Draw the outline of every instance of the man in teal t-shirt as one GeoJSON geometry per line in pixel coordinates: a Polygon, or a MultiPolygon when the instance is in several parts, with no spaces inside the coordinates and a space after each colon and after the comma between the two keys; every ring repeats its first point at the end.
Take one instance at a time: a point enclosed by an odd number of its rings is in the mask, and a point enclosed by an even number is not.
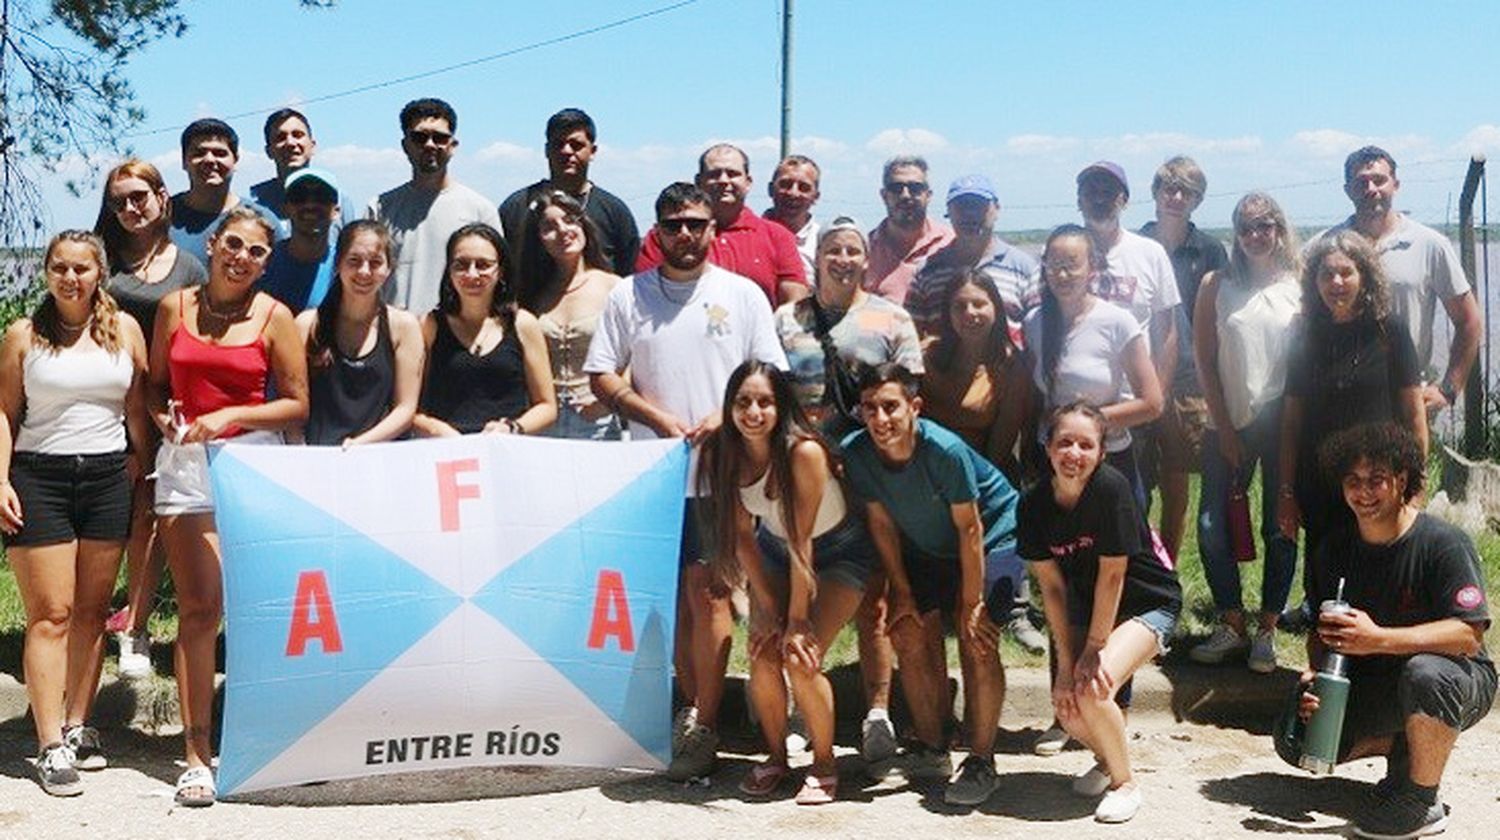
{"type": "Polygon", "coordinates": [[[1013,593],[1022,572],[1015,551],[1015,512],[1018,495],[1000,471],[953,433],[919,416],[922,404],[915,375],[899,365],[885,364],[864,370],[860,379],[861,402],[866,428],[850,435],[843,444],[848,483],[866,508],[870,531],[889,581],[889,635],[900,661],[903,686],[920,745],[909,753],[911,776],[947,776],[952,767],[943,738],[943,722],[947,715],[946,665],[942,655],[946,616],[957,629],[969,726],[970,754],[948,784],[944,797],[951,804],[979,805],[999,786],[992,755],[1003,695],[1003,669],[997,650],[999,630],[991,619],[985,596],[987,567],[1004,573],[1013,593]]]}

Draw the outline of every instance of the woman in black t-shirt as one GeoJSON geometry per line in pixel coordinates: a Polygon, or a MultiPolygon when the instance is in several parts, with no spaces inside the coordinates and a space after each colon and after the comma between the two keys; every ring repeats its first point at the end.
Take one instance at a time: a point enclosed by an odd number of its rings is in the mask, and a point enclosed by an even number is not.
{"type": "Polygon", "coordinates": [[[1048,422],[1046,450],[1052,474],[1023,495],[1017,515],[1018,552],[1031,563],[1042,590],[1045,610],[1057,652],[1052,694],[1058,720],[1070,735],[1094,751],[1096,764],[1072,782],[1075,794],[1102,797],[1094,816],[1100,822],[1124,822],[1134,815],[1142,800],[1131,773],[1126,747],[1123,713],[1113,700],[1120,687],[1144,664],[1165,651],[1181,607],[1181,592],[1174,572],[1157,556],[1144,514],[1136,504],[1130,482],[1118,471],[1103,462],[1105,421],[1099,410],[1082,402],[1057,408],[1048,422]]]}
{"type": "MultiPolygon", "coordinates": [[[[1390,314],[1387,284],[1377,252],[1363,236],[1349,229],[1325,235],[1310,248],[1302,278],[1302,313],[1289,357],[1287,386],[1283,404],[1278,497],[1278,522],[1285,535],[1295,538],[1298,526],[1304,529],[1304,558],[1313,556],[1323,537],[1339,524],[1353,525],[1353,516],[1344,501],[1339,484],[1318,472],[1316,448],[1336,432],[1370,422],[1395,422],[1415,437],[1425,458],[1428,436],[1417,356],[1405,324],[1390,314]]],[[[1309,581],[1304,570],[1304,591],[1309,581]]]]}

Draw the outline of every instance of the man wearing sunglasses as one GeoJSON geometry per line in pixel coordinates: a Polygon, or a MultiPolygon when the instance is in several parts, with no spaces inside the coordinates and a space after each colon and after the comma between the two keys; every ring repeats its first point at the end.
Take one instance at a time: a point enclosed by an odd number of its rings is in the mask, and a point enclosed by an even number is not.
{"type": "MultiPolygon", "coordinates": [[[[699,443],[720,424],[723,395],[732,372],[745,361],[758,360],[786,370],[787,363],[765,294],[755,283],[710,262],[710,245],[716,234],[711,198],[694,185],[679,181],[664,189],[655,203],[656,224],[648,237],[661,257],[660,265],[642,271],[613,287],[583,367],[598,398],[627,421],[632,439],[676,437],[699,443]]],[[[674,661],[680,687],[689,704],[675,725],[669,778],[680,781],[709,775],[716,764],[718,713],[723,694],[732,623],[727,591],[711,571],[698,528],[696,477],[691,476],[680,551],[679,616],[674,661]]]]}
{"type": "Polygon", "coordinates": [[[339,211],[339,192],[336,180],[329,172],[313,167],[304,167],[289,174],[284,185],[284,205],[291,231],[289,238],[277,242],[270,260],[258,283],[258,288],[279,300],[294,313],[319,306],[334,280],[334,240],[339,211]]]}
{"type": "MultiPolygon", "coordinates": [[[[708,198],[716,232],[709,242],[708,260],[715,265],[748,278],[761,288],[773,308],[806,297],[809,287],[796,241],[785,227],[762,219],[746,207],[745,202],[751,183],[748,158],[742,150],[730,144],[718,144],[707,149],[700,157],[695,183],[708,198]]],[[[637,272],[647,270],[663,262],[663,251],[657,237],[647,236],[635,265],[637,272]]]]}
{"type": "Polygon", "coordinates": [[[229,211],[243,204],[264,216],[276,227],[277,219],[269,210],[232,192],[231,180],[238,161],[238,136],[233,128],[219,119],[205,118],[194,121],[183,130],[180,141],[183,167],[189,179],[189,190],[171,196],[171,235],[174,244],[197,257],[204,265],[208,264],[207,241],[222,219],[229,211]]]}
{"type": "Polygon", "coordinates": [[[884,164],[881,195],[888,214],[869,235],[869,256],[865,290],[904,306],[909,286],[927,259],[952,241],[954,232],[947,224],[930,220],[926,213],[931,194],[927,162],[919,156],[896,156],[884,164]]]}
{"type": "Polygon", "coordinates": [[[409,101],[401,110],[402,146],[412,169],[411,180],[374,198],[367,209],[366,217],[387,223],[397,255],[397,263],[383,294],[388,302],[418,314],[435,308],[446,267],[446,244],[450,234],[466,224],[481,222],[500,230],[501,224],[495,204],[474,190],[451,178],[447,169],[458,143],[456,111],[446,102],[432,97],[409,101]]]}

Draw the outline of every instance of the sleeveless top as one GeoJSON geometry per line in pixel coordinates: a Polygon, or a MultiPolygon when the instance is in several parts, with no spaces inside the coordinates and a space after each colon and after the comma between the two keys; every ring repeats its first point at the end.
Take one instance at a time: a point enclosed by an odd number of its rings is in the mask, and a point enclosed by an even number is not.
{"type": "Polygon", "coordinates": [[[393,402],[395,379],[395,355],[387,308],[382,303],[377,316],[375,348],[358,358],[346,356],[335,342],[329,349],[329,364],[320,366],[309,365],[310,409],[305,429],[306,442],[311,445],[339,445],[346,439],[370,429],[386,416],[393,402]]]}
{"type": "Polygon", "coordinates": [[[1260,287],[1229,281],[1218,283],[1215,300],[1217,333],[1219,338],[1217,361],[1226,408],[1235,429],[1243,429],[1253,421],[1263,407],[1282,397],[1285,386],[1293,320],[1300,311],[1300,287],[1291,273],[1284,273],[1268,284],[1260,287]]]}
{"type": "Polygon", "coordinates": [[[25,412],[14,442],[15,451],[54,455],[80,455],[125,452],[124,403],[135,371],[131,355],[123,349],[112,353],[96,347],[81,351],[66,349],[60,351],[33,346],[27,349],[23,361],[23,391],[25,399],[25,412]]]}
{"type": "MultiPolygon", "coordinates": [[[[221,345],[211,344],[192,334],[181,320],[171,334],[168,355],[168,365],[172,397],[181,403],[182,416],[188,422],[224,407],[264,404],[269,370],[269,356],[264,340],[264,332],[279,302],[273,302],[254,340],[244,345],[221,345]]],[[[230,424],[219,437],[226,438],[237,436],[249,430],[230,424]]]]}
{"type": "MultiPolygon", "coordinates": [[[[784,541],[788,538],[788,531],[783,517],[781,499],[769,499],[766,494],[766,485],[770,471],[769,466],[757,481],[750,485],[739,488],[742,504],[751,515],[759,517],[763,526],[773,535],[784,541]]],[[[822,496],[812,529],[812,537],[816,538],[835,529],[846,517],[847,507],[842,488],[836,478],[830,473],[825,483],[822,496]]]]}
{"type": "Polygon", "coordinates": [[[444,314],[436,313],[437,331],[429,356],[420,403],[421,412],[446,422],[464,434],[480,432],[486,423],[497,419],[518,417],[531,405],[526,383],[522,350],[513,321],[507,327],[503,338],[493,349],[482,355],[471,353],[454,335],[444,314]]]}
{"type": "Polygon", "coordinates": [[[540,314],[538,318],[547,343],[559,408],[582,413],[598,401],[590,387],[589,375],[583,371],[591,340],[596,331],[603,310],[601,312],[565,323],[553,319],[550,314],[540,314]]]}
{"type": "MultiPolygon", "coordinates": [[[[981,366],[969,382],[958,382],[933,366],[928,360],[922,391],[925,402],[922,414],[940,423],[956,433],[973,448],[981,452],[987,451],[990,434],[1000,414],[1003,398],[1000,385],[991,378],[987,367],[981,366]]],[[[1010,363],[1020,363],[1018,357],[1010,363]]]]}

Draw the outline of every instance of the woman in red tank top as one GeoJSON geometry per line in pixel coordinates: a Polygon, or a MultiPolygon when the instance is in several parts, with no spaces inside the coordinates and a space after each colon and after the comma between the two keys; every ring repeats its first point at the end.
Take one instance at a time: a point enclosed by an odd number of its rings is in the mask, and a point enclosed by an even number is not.
{"type": "Polygon", "coordinates": [[[280,431],[301,425],[308,413],[305,355],[291,313],[271,297],[254,289],[271,253],[274,232],[267,220],[248,208],[236,208],[225,217],[209,242],[209,280],[204,286],[165,297],[158,310],[151,347],[152,414],[164,437],[157,461],[156,508],[179,603],[178,662],[177,678],[186,745],[186,769],[176,785],[179,805],[210,805],[215,798],[210,732],[216,638],[223,608],[218,540],[208,484],[205,443],[230,438],[279,440],[280,431]],[[273,377],[275,399],[266,399],[267,377],[273,377]]]}

